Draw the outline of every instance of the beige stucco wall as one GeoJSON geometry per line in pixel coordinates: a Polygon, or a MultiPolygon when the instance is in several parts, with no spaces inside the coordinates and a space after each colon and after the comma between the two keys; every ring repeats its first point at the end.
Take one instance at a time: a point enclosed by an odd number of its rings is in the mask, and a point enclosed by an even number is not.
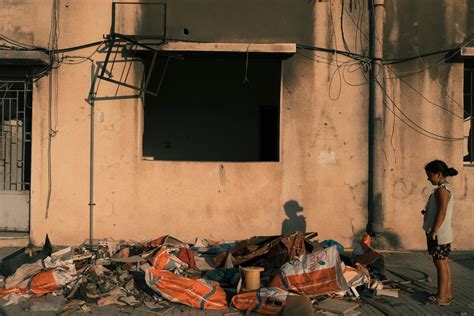
{"type": "MultiPolygon", "coordinates": [[[[453,216],[454,242],[453,247],[457,249],[474,249],[474,238],[472,230],[474,197],[469,189],[472,185],[474,170],[471,166],[463,166],[463,140],[447,141],[433,140],[433,134],[455,138],[463,137],[463,64],[450,61],[445,63],[443,59],[451,55],[440,54],[435,56],[416,59],[406,63],[386,67],[385,71],[387,94],[390,98],[386,97],[385,144],[384,148],[387,155],[385,185],[385,197],[386,208],[384,225],[388,231],[403,236],[404,246],[409,249],[424,247],[423,235],[418,232],[422,221],[421,210],[432,189],[423,171],[424,164],[434,159],[442,159],[459,171],[459,175],[449,180],[455,188],[455,200],[453,216]],[[408,119],[396,109],[390,99],[413,121],[431,134],[420,135],[421,129],[415,127],[418,132],[411,129],[399,119],[395,119],[389,108],[408,123],[408,119]],[[396,73],[400,78],[394,78],[396,73]]],[[[468,1],[440,1],[427,12],[425,4],[406,1],[387,1],[386,9],[387,15],[385,27],[385,58],[416,56],[420,54],[451,48],[462,43],[474,30],[472,4],[468,1]]]]}
{"type": "MultiPolygon", "coordinates": [[[[105,101],[96,103],[95,131],[94,238],[145,240],[169,233],[186,241],[198,237],[236,239],[259,235],[280,234],[285,215],[283,203],[295,199],[303,207],[308,231],[317,231],[321,239],[334,239],[350,247],[355,237],[365,230],[367,214],[367,115],[368,89],[361,71],[352,72],[346,67],[335,67],[349,59],[327,53],[298,50],[297,54],[283,61],[282,67],[280,163],[211,163],[146,161],[141,159],[141,135],[143,127],[143,108],[140,100],[105,101]]],[[[42,78],[34,86],[32,193],[31,210],[31,238],[40,244],[47,232],[56,244],[78,244],[89,237],[89,105],[85,102],[90,86],[90,62],[75,65],[62,65],[54,74],[52,113],[48,111],[48,77],[42,78]],[[45,218],[48,188],[48,114],[59,133],[51,140],[52,187],[48,218],[45,218]]],[[[468,189],[474,177],[463,167],[460,143],[433,141],[413,132],[386,111],[384,150],[387,156],[384,195],[385,208],[383,241],[387,247],[420,249],[424,246],[420,212],[429,189],[423,170],[424,163],[435,158],[452,161],[461,173],[453,182],[457,190],[454,223],[457,249],[474,249],[472,232],[473,196],[468,189]]],[[[294,42],[323,47],[343,48],[339,24],[340,3],[280,0],[270,14],[264,0],[245,5],[210,1],[208,10],[201,5],[192,10],[190,1],[169,2],[169,36],[180,39],[182,27],[190,27],[192,40],[259,42],[294,42]],[[210,21],[228,22],[217,29],[210,21]],[[280,19],[284,11],[289,19],[280,19]],[[206,14],[215,16],[213,21],[206,14]]],[[[99,40],[110,30],[111,1],[72,1],[60,0],[59,47],[69,47],[99,40]]],[[[1,33],[22,41],[44,47],[48,44],[51,0],[0,1],[6,6],[0,12],[4,18],[1,33]]],[[[427,129],[441,134],[460,135],[462,127],[453,119],[442,115],[397,79],[386,87],[407,114],[427,129]]],[[[455,105],[447,99],[447,95],[462,104],[462,65],[452,64],[407,79],[425,95],[455,110],[455,105]]],[[[345,34],[351,45],[356,34],[354,25],[346,17],[345,34]]],[[[395,44],[402,36],[391,22],[386,37],[395,44]]],[[[101,94],[113,93],[114,89],[101,82],[101,94]]],[[[69,54],[87,56],[94,51],[87,49],[69,54]]],[[[102,60],[105,54],[95,54],[94,60],[102,60]]],[[[394,67],[398,71],[415,66],[394,67]]],[[[141,73],[138,66],[134,70],[137,78],[141,73]]],[[[367,35],[367,22],[361,27],[367,35]]]]}

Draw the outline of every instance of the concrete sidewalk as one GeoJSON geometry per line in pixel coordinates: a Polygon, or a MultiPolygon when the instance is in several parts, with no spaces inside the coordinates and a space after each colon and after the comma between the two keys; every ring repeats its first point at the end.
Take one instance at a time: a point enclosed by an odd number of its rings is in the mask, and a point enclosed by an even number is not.
{"type": "Polygon", "coordinates": [[[408,253],[384,253],[385,260],[387,267],[387,277],[394,280],[403,280],[404,278],[417,279],[423,279],[425,273],[431,277],[432,281],[414,282],[406,285],[405,289],[401,290],[399,298],[383,297],[375,297],[374,301],[380,308],[374,306],[363,302],[361,310],[363,315],[382,315],[386,314],[397,315],[474,315],[474,252],[453,252],[451,255],[452,279],[453,293],[455,299],[450,306],[426,305],[423,302],[427,294],[436,293],[436,271],[430,256],[425,252],[412,252],[408,253]]]}
{"type": "MultiPolygon", "coordinates": [[[[361,307],[355,310],[356,314],[367,315],[474,315],[474,252],[452,252],[451,259],[454,299],[450,306],[425,305],[423,301],[428,294],[436,292],[436,271],[430,256],[425,252],[384,252],[388,278],[395,281],[420,280],[403,284],[398,298],[380,296],[360,301],[361,307]],[[426,276],[430,276],[431,282],[426,281],[426,276]]],[[[92,307],[92,315],[137,315],[141,316],[164,315],[239,315],[234,312],[209,312],[193,309],[177,304],[171,304],[172,308],[160,313],[149,311],[144,306],[134,309],[130,307],[125,308],[114,306],[92,307]]],[[[17,305],[4,307],[0,315],[56,315],[52,312],[26,312],[17,305]]],[[[16,250],[18,248],[0,248],[0,259],[16,250]]],[[[77,312],[71,315],[85,314],[77,312]]],[[[320,312],[316,312],[317,315],[325,315],[320,312]]]]}

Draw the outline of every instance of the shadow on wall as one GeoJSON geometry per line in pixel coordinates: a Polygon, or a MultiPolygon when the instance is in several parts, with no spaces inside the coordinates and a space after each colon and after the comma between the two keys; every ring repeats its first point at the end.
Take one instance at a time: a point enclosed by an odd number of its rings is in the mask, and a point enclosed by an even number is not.
{"type": "MultiPolygon", "coordinates": [[[[371,247],[379,249],[402,249],[403,247],[401,241],[400,236],[392,231],[384,230],[380,235],[376,237],[372,236],[372,242],[371,247]]],[[[352,249],[359,243],[362,236],[367,230],[363,229],[356,232],[353,236],[352,245],[352,249]]]]}
{"type": "Polygon", "coordinates": [[[285,212],[287,217],[283,222],[281,231],[282,235],[290,234],[295,231],[301,231],[302,233],[306,233],[306,218],[302,215],[298,215],[297,213],[301,212],[305,209],[297,203],[299,202],[292,200],[288,200],[290,201],[285,202],[283,206],[285,212]]]}

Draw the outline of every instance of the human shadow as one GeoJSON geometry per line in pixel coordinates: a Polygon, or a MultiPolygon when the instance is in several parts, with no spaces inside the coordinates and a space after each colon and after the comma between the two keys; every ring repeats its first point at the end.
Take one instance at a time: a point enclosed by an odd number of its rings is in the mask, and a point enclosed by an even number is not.
{"type": "Polygon", "coordinates": [[[285,202],[283,206],[285,212],[288,217],[283,221],[282,225],[282,229],[281,231],[282,235],[289,234],[295,231],[300,231],[306,234],[306,220],[305,216],[296,214],[303,211],[304,209],[297,201],[293,200],[288,200],[290,201],[285,202]]]}

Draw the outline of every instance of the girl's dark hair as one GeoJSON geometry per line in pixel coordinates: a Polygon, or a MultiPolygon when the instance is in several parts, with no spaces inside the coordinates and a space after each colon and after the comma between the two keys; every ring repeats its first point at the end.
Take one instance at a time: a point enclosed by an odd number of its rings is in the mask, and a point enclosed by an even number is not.
{"type": "Polygon", "coordinates": [[[440,160],[434,160],[430,162],[425,166],[425,171],[434,173],[441,172],[444,177],[451,176],[455,176],[459,173],[456,169],[448,167],[446,163],[440,160]]]}

